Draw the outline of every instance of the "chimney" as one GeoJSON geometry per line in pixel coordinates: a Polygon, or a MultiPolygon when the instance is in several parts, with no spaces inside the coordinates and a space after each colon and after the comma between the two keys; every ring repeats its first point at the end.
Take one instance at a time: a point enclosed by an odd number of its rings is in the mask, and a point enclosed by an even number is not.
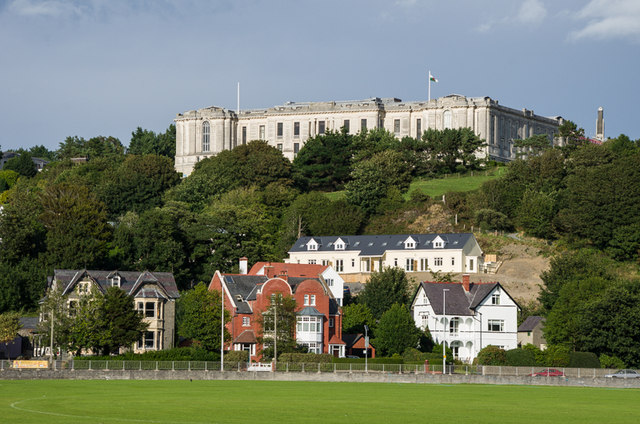
{"type": "Polygon", "coordinates": [[[287,270],[282,270],[279,276],[278,277],[282,279],[287,282],[288,282],[288,274],[287,270]]]}
{"type": "Polygon", "coordinates": [[[462,277],[462,284],[465,291],[468,292],[470,291],[470,278],[469,274],[463,274],[462,277]]]}
{"type": "Polygon", "coordinates": [[[248,273],[248,258],[246,257],[241,257],[239,260],[239,273],[245,275],[248,273]]]}
{"type": "Polygon", "coordinates": [[[264,275],[268,277],[268,278],[272,278],[275,276],[274,273],[274,267],[271,265],[265,265],[264,268],[264,275]]]}

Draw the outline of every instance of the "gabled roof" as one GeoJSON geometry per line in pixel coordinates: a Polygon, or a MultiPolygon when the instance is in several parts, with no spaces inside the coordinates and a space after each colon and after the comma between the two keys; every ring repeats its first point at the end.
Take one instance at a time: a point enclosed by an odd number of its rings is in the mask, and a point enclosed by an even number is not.
{"type": "MultiPolygon", "coordinates": [[[[424,282],[419,285],[424,291],[435,314],[442,315],[444,311],[448,315],[460,315],[458,316],[474,315],[474,310],[493,292],[496,287],[502,288],[502,291],[513,300],[503,287],[498,283],[471,283],[469,292],[465,291],[464,287],[462,283],[444,282],[424,282]],[[443,306],[443,298],[446,302],[446,310],[443,306]],[[446,296],[443,292],[447,289],[446,296]]],[[[414,296],[414,301],[419,291],[419,289],[414,296]]],[[[514,302],[519,309],[519,307],[515,301],[514,302]]]]}
{"type": "MultiPolygon", "coordinates": [[[[120,288],[128,294],[141,297],[175,299],[179,297],[179,293],[177,287],[174,277],[172,273],[162,272],[116,271],[120,278],[120,288]],[[144,288],[145,282],[156,287],[150,288],[144,288]]],[[[93,281],[103,293],[111,286],[109,278],[114,275],[114,271],[104,270],[74,270],[56,269],[53,278],[47,280],[50,287],[54,279],[63,287],[65,295],[72,291],[76,283],[87,277],[93,281]]]]}
{"type": "Polygon", "coordinates": [[[525,320],[518,328],[518,332],[526,332],[533,331],[540,323],[544,323],[545,319],[544,317],[538,316],[530,316],[525,319],[525,320]]]}
{"type": "Polygon", "coordinates": [[[334,244],[339,238],[345,242],[345,251],[358,251],[360,256],[380,256],[389,250],[405,250],[404,246],[404,242],[410,237],[416,241],[415,250],[426,249],[433,249],[433,241],[436,237],[440,237],[445,243],[443,249],[457,250],[462,249],[469,240],[474,237],[472,233],[449,233],[445,234],[413,234],[391,235],[331,236],[300,237],[289,250],[289,253],[303,252],[307,252],[307,244],[312,238],[319,243],[318,249],[313,251],[334,251],[334,244]]]}
{"type": "Polygon", "coordinates": [[[238,343],[255,344],[257,343],[257,340],[255,334],[253,330],[244,330],[233,342],[234,344],[238,343]]]}

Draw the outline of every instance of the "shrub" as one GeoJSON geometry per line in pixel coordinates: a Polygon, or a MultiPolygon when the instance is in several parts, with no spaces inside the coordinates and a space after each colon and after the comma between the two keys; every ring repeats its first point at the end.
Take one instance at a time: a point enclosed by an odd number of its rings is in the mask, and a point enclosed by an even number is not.
{"type": "Polygon", "coordinates": [[[278,362],[297,363],[331,363],[334,356],[327,354],[303,353],[284,353],[278,356],[278,362]]]}
{"type": "Polygon", "coordinates": [[[232,363],[247,362],[249,361],[249,352],[245,351],[230,351],[225,353],[224,358],[224,362],[232,363]]]}
{"type": "Polygon", "coordinates": [[[544,366],[561,367],[566,367],[569,365],[570,357],[570,353],[568,348],[564,346],[554,345],[549,345],[545,351],[543,351],[544,355],[544,366]]]}
{"type": "Polygon", "coordinates": [[[625,363],[620,359],[615,356],[610,356],[605,354],[601,354],[599,360],[602,368],[616,369],[625,368],[625,363]]]}
{"type": "Polygon", "coordinates": [[[569,360],[569,367],[576,368],[600,368],[601,366],[600,362],[596,354],[591,352],[571,352],[569,360]]]}
{"type": "Polygon", "coordinates": [[[535,363],[534,365],[540,366],[544,366],[545,362],[545,356],[544,352],[534,345],[529,343],[522,347],[522,349],[526,350],[532,353],[534,357],[535,363]]]}
{"type": "Polygon", "coordinates": [[[506,356],[506,352],[502,349],[496,346],[490,345],[480,350],[477,357],[479,365],[490,365],[501,366],[507,364],[506,356]]]}
{"type": "Polygon", "coordinates": [[[165,350],[153,351],[149,351],[139,354],[129,352],[124,354],[112,356],[111,355],[99,356],[90,356],[76,357],[75,360],[131,360],[154,361],[220,361],[220,356],[218,352],[210,352],[202,349],[191,347],[183,347],[165,350]]]}
{"type": "Polygon", "coordinates": [[[519,349],[507,350],[505,353],[507,365],[512,366],[536,366],[536,361],[534,352],[528,349],[519,349]]]}

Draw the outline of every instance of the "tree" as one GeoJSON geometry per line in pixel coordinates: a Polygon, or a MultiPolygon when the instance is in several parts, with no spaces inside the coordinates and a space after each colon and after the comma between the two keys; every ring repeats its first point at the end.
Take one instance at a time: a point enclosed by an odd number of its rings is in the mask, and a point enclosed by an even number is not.
{"type": "Polygon", "coordinates": [[[584,129],[578,128],[576,124],[570,120],[566,120],[558,127],[558,132],[555,136],[563,140],[563,145],[567,151],[571,151],[580,146],[584,145],[588,143],[588,141],[584,134],[584,129]]]}
{"type": "Polygon", "coordinates": [[[290,163],[279,150],[268,145],[266,141],[254,140],[245,145],[240,145],[231,150],[225,150],[212,157],[204,159],[197,163],[192,173],[177,186],[167,194],[168,199],[184,202],[191,205],[193,210],[200,211],[216,196],[237,188],[250,186],[265,187],[274,182],[287,187],[292,184],[290,163]]]}
{"type": "Polygon", "coordinates": [[[14,157],[6,162],[3,169],[6,170],[14,171],[23,176],[30,177],[34,177],[37,173],[37,169],[29,154],[24,153],[14,157]]]}
{"type": "Polygon", "coordinates": [[[549,149],[553,147],[552,142],[546,134],[537,134],[525,139],[513,139],[514,146],[518,151],[517,156],[536,156],[545,150],[549,149]]]}
{"type": "Polygon", "coordinates": [[[0,185],[4,184],[4,190],[0,187],[0,192],[7,190],[15,185],[17,181],[20,174],[15,171],[4,169],[0,171],[0,185]]]}
{"type": "Polygon", "coordinates": [[[364,304],[353,303],[342,308],[342,313],[343,317],[342,322],[342,330],[344,334],[359,333],[364,333],[364,326],[366,325],[372,328],[376,325],[376,320],[370,309],[364,304]]]}
{"type": "Polygon", "coordinates": [[[40,196],[42,207],[40,219],[47,231],[46,236],[47,256],[50,264],[56,267],[72,269],[85,268],[93,266],[99,266],[106,256],[106,250],[109,233],[104,206],[86,187],[67,183],[47,186],[40,196]]]}
{"type": "MultiPolygon", "coordinates": [[[[183,293],[177,303],[177,334],[181,337],[192,340],[199,346],[208,351],[219,351],[221,339],[221,295],[219,291],[209,291],[204,283],[200,282],[193,289],[183,293]]],[[[228,311],[225,311],[225,323],[231,320],[228,311]]],[[[225,340],[228,340],[230,336],[225,327],[225,340]]]]}
{"type": "Polygon", "coordinates": [[[554,194],[548,194],[528,189],[525,191],[518,210],[518,222],[528,235],[535,237],[549,239],[553,237],[553,233],[552,222],[556,212],[554,194]]]}
{"type": "Polygon", "coordinates": [[[92,159],[97,157],[101,157],[115,155],[124,155],[124,147],[120,141],[114,137],[97,136],[87,140],[81,137],[75,136],[65,138],[65,141],[60,143],[56,155],[58,159],[69,159],[75,157],[88,157],[92,159]]]}
{"type": "Polygon", "coordinates": [[[406,191],[410,185],[411,176],[405,163],[403,162],[399,153],[392,151],[385,151],[376,154],[370,159],[362,161],[355,165],[351,174],[352,180],[347,183],[345,187],[347,191],[346,197],[348,202],[359,207],[369,215],[373,214],[378,207],[382,199],[386,197],[390,189],[395,188],[402,192],[406,191]]]}
{"type": "Polygon", "coordinates": [[[484,140],[477,137],[471,128],[461,128],[459,129],[447,129],[441,130],[429,129],[423,133],[422,140],[427,143],[426,149],[430,161],[442,172],[452,173],[459,169],[464,170],[475,168],[481,162],[476,156],[477,151],[486,144],[484,140]]]}
{"type": "Polygon", "coordinates": [[[124,291],[117,287],[109,287],[103,295],[99,294],[95,295],[100,306],[96,319],[98,336],[94,340],[95,345],[91,347],[96,351],[105,355],[117,351],[122,347],[129,347],[139,340],[142,334],[148,326],[144,321],[143,315],[134,308],[134,301],[133,296],[127,295],[124,291]]]}
{"type": "Polygon", "coordinates": [[[344,129],[336,132],[330,131],[323,135],[318,135],[307,140],[293,162],[294,177],[297,185],[305,190],[338,190],[349,180],[353,153],[353,137],[344,129]]]}
{"type": "Polygon", "coordinates": [[[379,353],[383,356],[390,356],[394,354],[401,354],[408,348],[414,348],[418,347],[422,332],[416,327],[411,313],[404,304],[395,303],[381,317],[376,328],[374,343],[379,353]]]}
{"type": "Polygon", "coordinates": [[[128,155],[123,163],[111,171],[114,175],[107,175],[108,178],[103,178],[99,188],[100,196],[108,208],[112,219],[123,214],[127,211],[133,211],[139,213],[162,204],[162,197],[165,191],[176,185],[180,182],[180,176],[174,169],[174,164],[170,158],[153,154],[147,154],[142,156],[128,155]]]}
{"type": "Polygon", "coordinates": [[[20,317],[19,313],[15,312],[6,312],[1,314],[0,315],[0,343],[7,343],[12,341],[16,336],[21,327],[20,321],[20,317]]]}
{"type": "Polygon", "coordinates": [[[137,127],[136,131],[132,132],[132,135],[128,150],[128,154],[141,155],[151,154],[165,156],[172,159],[175,157],[175,125],[172,123],[165,133],[160,134],[156,134],[152,131],[142,129],[141,127],[137,127]]]}
{"type": "Polygon", "coordinates": [[[479,365],[483,365],[500,366],[507,365],[507,359],[505,350],[496,346],[490,345],[483,348],[478,352],[477,361],[479,365]]]}
{"type": "Polygon", "coordinates": [[[543,282],[538,299],[547,314],[553,309],[563,287],[571,281],[596,277],[606,280],[613,280],[616,267],[614,262],[604,257],[596,251],[587,249],[582,249],[575,251],[568,251],[556,256],[551,259],[549,270],[543,272],[540,276],[543,282]]]}
{"type": "Polygon", "coordinates": [[[259,330],[258,342],[264,346],[262,354],[264,358],[274,358],[277,350],[277,355],[296,351],[297,345],[295,336],[296,316],[296,303],[294,298],[290,296],[284,296],[280,293],[275,293],[271,298],[269,307],[258,316],[259,330]]]}
{"type": "Polygon", "coordinates": [[[599,355],[605,354],[619,358],[629,366],[636,367],[640,366],[640,352],[638,348],[638,340],[640,340],[640,300],[640,282],[634,281],[632,282],[612,285],[607,288],[598,296],[594,296],[583,306],[585,310],[581,317],[581,337],[579,347],[584,351],[594,352],[599,355]]]}
{"type": "MultiPolygon", "coordinates": [[[[48,345],[54,343],[50,346],[53,354],[56,350],[56,347],[66,348],[69,342],[72,323],[68,308],[67,298],[63,293],[63,289],[60,287],[48,291],[41,305],[40,311],[42,318],[38,325],[38,333],[42,335],[43,339],[43,344],[48,345]],[[53,328],[53,337],[50,335],[53,328]]],[[[92,319],[97,320],[97,316],[92,319]]]]}
{"type": "Polygon", "coordinates": [[[358,302],[367,306],[371,311],[374,317],[379,318],[395,303],[402,305],[409,303],[408,288],[408,280],[405,271],[399,268],[393,267],[386,267],[381,271],[372,273],[364,289],[358,296],[358,302]]]}

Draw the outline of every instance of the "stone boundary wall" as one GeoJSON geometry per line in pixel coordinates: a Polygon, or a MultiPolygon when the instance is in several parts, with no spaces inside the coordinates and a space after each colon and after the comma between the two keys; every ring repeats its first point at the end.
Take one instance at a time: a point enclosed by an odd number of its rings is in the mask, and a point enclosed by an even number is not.
{"type": "Polygon", "coordinates": [[[437,384],[484,384],[517,385],[578,386],[587,387],[634,388],[640,388],[640,379],[587,378],[540,377],[481,375],[447,375],[416,373],[350,372],[321,373],[315,372],[278,372],[216,371],[158,370],[53,370],[25,369],[5,369],[0,372],[0,380],[38,380],[42,379],[97,380],[231,380],[280,381],[337,382],[437,384]]]}

